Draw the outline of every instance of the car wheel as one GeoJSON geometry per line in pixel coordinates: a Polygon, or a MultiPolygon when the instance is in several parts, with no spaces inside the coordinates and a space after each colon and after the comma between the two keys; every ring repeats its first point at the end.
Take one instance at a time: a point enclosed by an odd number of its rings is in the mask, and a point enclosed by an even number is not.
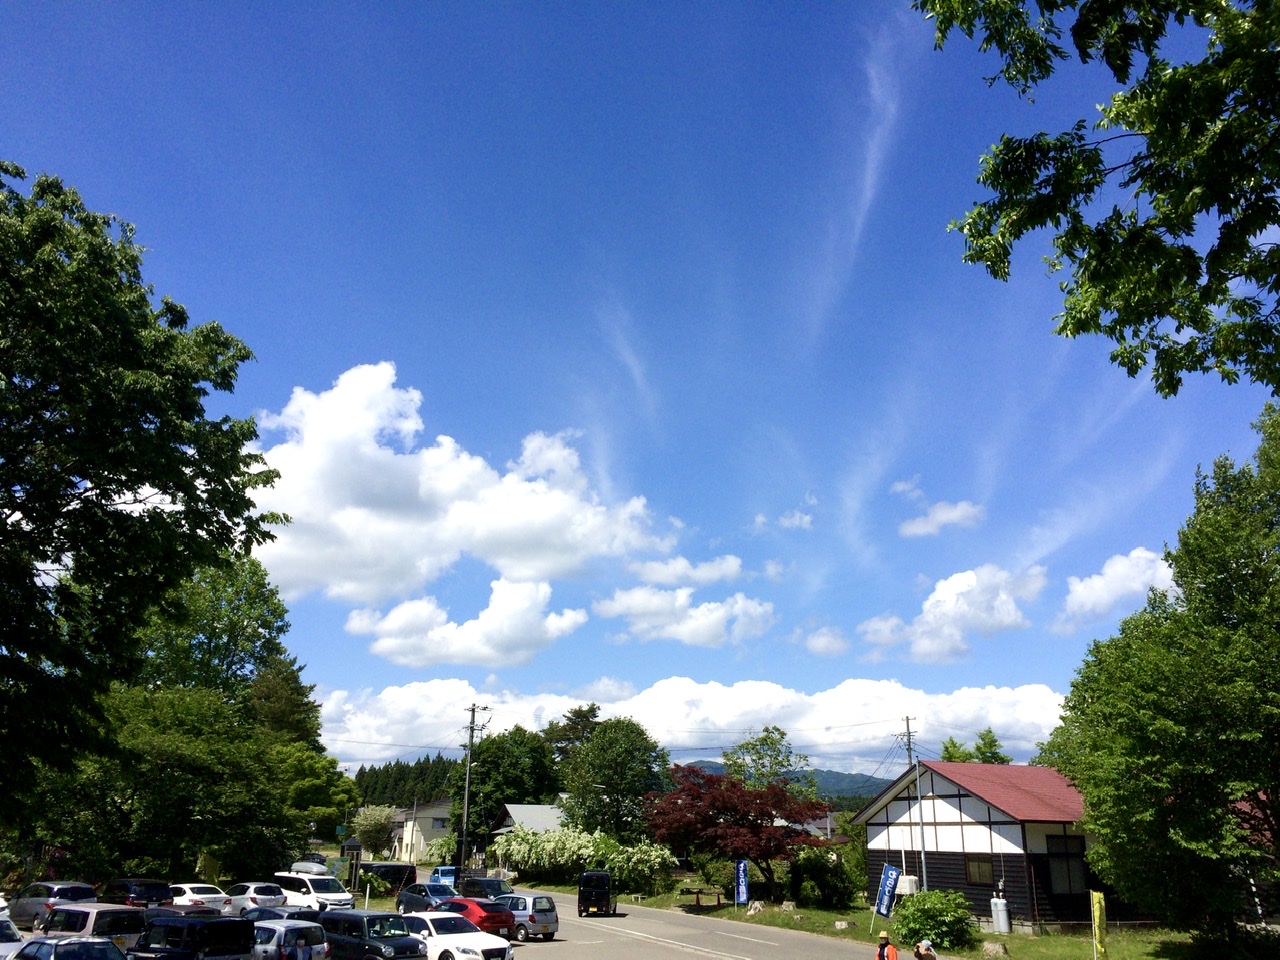
{"type": "Polygon", "coordinates": [[[528,931],[526,927],[522,925],[517,925],[515,932],[515,939],[520,942],[525,942],[528,938],[528,931]]]}
{"type": "Polygon", "coordinates": [[[402,915],[406,912],[404,902],[397,902],[396,908],[398,913],[402,915]]]}
{"type": "Polygon", "coordinates": [[[552,941],[554,938],[554,932],[547,932],[542,934],[542,938],[546,941],[552,941]]]}
{"type": "Polygon", "coordinates": [[[448,951],[444,951],[438,956],[438,960],[453,960],[452,954],[448,951]]]}
{"type": "Polygon", "coordinates": [[[579,906],[577,910],[578,916],[581,917],[584,915],[584,911],[583,907],[579,906]]]}

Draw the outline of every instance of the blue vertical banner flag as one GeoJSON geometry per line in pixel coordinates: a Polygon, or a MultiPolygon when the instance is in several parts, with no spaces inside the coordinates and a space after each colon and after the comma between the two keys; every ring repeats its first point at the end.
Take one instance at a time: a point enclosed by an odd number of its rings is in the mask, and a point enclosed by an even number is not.
{"type": "Polygon", "coordinates": [[[735,888],[735,904],[748,904],[748,860],[736,860],[735,888]]]}
{"type": "Polygon", "coordinates": [[[882,874],[873,912],[887,918],[891,916],[897,884],[902,871],[898,868],[886,863],[883,867],[882,874]]]}

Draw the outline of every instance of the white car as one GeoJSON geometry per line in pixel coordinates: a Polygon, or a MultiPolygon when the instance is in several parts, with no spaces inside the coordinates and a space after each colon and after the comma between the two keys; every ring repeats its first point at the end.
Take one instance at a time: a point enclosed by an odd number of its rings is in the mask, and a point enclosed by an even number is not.
{"type": "Polygon", "coordinates": [[[231,904],[231,899],[227,893],[215,885],[200,883],[172,884],[170,888],[173,896],[173,904],[178,905],[207,906],[218,910],[223,913],[227,912],[231,904]]]}
{"type": "Polygon", "coordinates": [[[0,919],[0,957],[8,957],[19,949],[24,942],[21,933],[10,920],[5,917],[0,919]]]}
{"type": "Polygon", "coordinates": [[[253,907],[276,907],[285,905],[285,893],[278,884],[271,882],[246,882],[233,884],[226,892],[231,904],[223,908],[223,914],[237,918],[253,907]]]}
{"type": "Polygon", "coordinates": [[[403,918],[412,935],[426,942],[429,960],[513,960],[513,945],[503,937],[483,932],[467,918],[455,913],[404,913],[403,918]]]}

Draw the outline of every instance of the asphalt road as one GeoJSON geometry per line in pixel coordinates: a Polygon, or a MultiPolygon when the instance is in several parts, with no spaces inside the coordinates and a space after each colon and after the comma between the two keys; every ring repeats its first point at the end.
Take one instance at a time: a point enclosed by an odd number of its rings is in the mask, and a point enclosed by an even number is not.
{"type": "Polygon", "coordinates": [[[826,960],[836,957],[846,960],[874,960],[876,947],[811,934],[668,910],[660,910],[619,902],[617,917],[577,917],[573,904],[558,897],[559,931],[554,942],[532,941],[517,946],[516,960],[658,960],[694,954],[726,960],[826,960]]]}

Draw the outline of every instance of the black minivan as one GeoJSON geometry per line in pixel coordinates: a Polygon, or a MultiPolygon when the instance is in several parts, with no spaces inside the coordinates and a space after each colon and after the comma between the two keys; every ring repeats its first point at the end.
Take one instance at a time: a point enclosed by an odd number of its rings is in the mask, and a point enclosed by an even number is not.
{"type": "Polygon", "coordinates": [[[223,960],[252,960],[255,937],[254,923],[241,917],[158,916],[148,920],[137,943],[128,953],[129,960],[223,960]]]}
{"type": "Polygon", "coordinates": [[[616,898],[613,888],[610,874],[603,871],[588,871],[581,874],[579,879],[577,911],[580,917],[591,913],[616,915],[616,898]]]}
{"type": "Polygon", "coordinates": [[[373,910],[351,909],[328,909],[320,915],[319,922],[324,929],[332,960],[362,960],[369,957],[383,957],[389,960],[404,960],[427,955],[426,942],[411,935],[403,917],[396,913],[373,910]]]}

